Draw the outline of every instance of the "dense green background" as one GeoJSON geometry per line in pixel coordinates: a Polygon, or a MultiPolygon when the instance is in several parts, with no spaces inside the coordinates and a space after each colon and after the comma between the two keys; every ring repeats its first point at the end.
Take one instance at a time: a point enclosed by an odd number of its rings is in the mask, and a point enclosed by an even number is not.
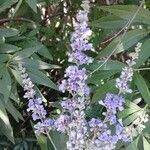
{"type": "MultiPolygon", "coordinates": [[[[47,104],[46,108],[49,113],[50,111],[50,116],[55,117],[58,113],[59,106],[58,102],[65,95],[58,92],[57,85],[63,77],[63,73],[66,66],[68,66],[66,52],[71,51],[70,44],[70,34],[73,29],[72,24],[72,20],[80,7],[81,1],[79,0],[64,0],[63,2],[60,0],[0,0],[0,150],[5,148],[9,150],[32,150],[40,149],[45,150],[53,150],[50,143],[45,136],[35,137],[32,127],[31,116],[26,112],[27,104],[27,100],[23,98],[20,75],[16,65],[20,62],[25,62],[25,66],[30,77],[36,85],[37,94],[43,97],[43,98],[47,104]],[[64,13],[64,3],[66,3],[67,13],[64,13]],[[43,15],[43,10],[46,13],[43,15]]],[[[126,0],[116,2],[112,0],[112,5],[106,7],[105,0],[96,0],[95,3],[91,3],[90,22],[90,26],[93,31],[93,34],[91,40],[95,48],[95,52],[89,53],[95,60],[93,64],[85,66],[90,73],[103,63],[104,59],[108,57],[116,47],[116,46],[121,39],[121,43],[116,50],[114,55],[109,59],[107,63],[100,68],[89,77],[88,82],[92,89],[91,102],[91,108],[87,113],[87,118],[100,116],[102,108],[97,107],[97,101],[104,98],[105,94],[108,92],[117,92],[114,85],[115,83],[115,78],[119,76],[121,69],[125,66],[125,62],[128,58],[128,52],[132,51],[137,43],[139,41],[143,43],[138,61],[134,68],[135,70],[134,79],[131,85],[133,90],[136,91],[131,95],[124,96],[128,99],[128,102],[126,108],[119,116],[124,119],[124,124],[129,125],[133,120],[137,118],[137,112],[148,111],[149,114],[150,98],[150,94],[149,90],[150,86],[150,77],[149,73],[150,65],[150,10],[149,12],[150,2],[147,0],[143,8],[140,10],[124,37],[122,38],[122,32],[116,36],[114,35],[119,32],[133,16],[137,9],[139,4],[139,0],[126,0]],[[141,100],[137,105],[134,100],[142,96],[141,100]],[[144,70],[138,68],[148,68],[144,70]],[[105,84],[101,84],[103,80],[105,84]],[[146,105],[146,109],[142,108],[146,105]]],[[[150,122],[148,122],[145,129],[142,134],[137,137],[131,144],[125,145],[120,144],[117,148],[119,149],[134,150],[150,150],[150,122]]],[[[58,150],[65,150],[65,135],[61,135],[58,133],[54,132],[50,134],[54,140],[58,150]]]]}

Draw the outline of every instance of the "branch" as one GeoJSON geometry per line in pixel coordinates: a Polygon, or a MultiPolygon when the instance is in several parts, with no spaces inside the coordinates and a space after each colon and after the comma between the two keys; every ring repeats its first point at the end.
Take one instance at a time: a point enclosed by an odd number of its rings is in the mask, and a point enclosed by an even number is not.
{"type": "Polygon", "coordinates": [[[35,24],[35,22],[29,19],[25,18],[2,18],[4,19],[0,19],[0,25],[3,24],[7,22],[15,21],[26,22],[30,23],[35,24]]]}

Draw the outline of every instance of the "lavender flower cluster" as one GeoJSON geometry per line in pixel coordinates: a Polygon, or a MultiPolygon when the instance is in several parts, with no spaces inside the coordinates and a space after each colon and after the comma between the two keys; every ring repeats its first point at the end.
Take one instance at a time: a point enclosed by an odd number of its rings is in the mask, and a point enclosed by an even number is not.
{"type": "MultiPolygon", "coordinates": [[[[22,65],[19,65],[19,69],[21,73],[21,77],[23,78],[23,85],[25,92],[24,98],[26,98],[29,100],[27,112],[32,111],[32,119],[38,123],[34,126],[36,134],[47,133],[51,130],[56,130],[59,132],[67,134],[68,140],[66,144],[68,150],[83,150],[87,149],[91,143],[97,147],[97,149],[106,150],[110,150],[114,149],[118,141],[129,142],[130,138],[125,128],[117,117],[117,112],[124,110],[123,104],[125,103],[125,99],[118,95],[110,93],[106,94],[106,96],[103,101],[100,101],[99,104],[104,106],[106,110],[103,114],[105,118],[102,120],[97,118],[93,118],[87,121],[85,111],[89,103],[90,88],[88,86],[86,82],[87,78],[87,73],[85,68],[80,68],[80,65],[92,63],[93,59],[85,54],[85,51],[93,50],[93,45],[89,41],[92,32],[88,26],[88,15],[90,7],[89,4],[89,0],[84,0],[81,5],[84,10],[79,10],[74,23],[74,27],[75,31],[71,34],[71,42],[72,52],[68,54],[68,61],[75,64],[69,66],[65,71],[64,78],[59,86],[59,90],[62,92],[69,92],[70,96],[69,98],[64,98],[60,103],[62,108],[62,112],[55,120],[46,118],[47,113],[43,105],[42,99],[35,96],[37,94],[33,88],[34,86],[25,69],[22,65]],[[115,130],[112,133],[112,127],[115,130]]],[[[137,59],[141,44],[138,44],[135,50],[135,53],[131,55],[132,60],[127,61],[128,66],[123,69],[120,77],[116,79],[116,87],[119,89],[120,93],[131,93],[132,91],[128,86],[128,82],[132,81],[133,71],[132,67],[135,63],[135,59],[137,59]]]]}
{"type": "Polygon", "coordinates": [[[79,10],[78,14],[76,16],[76,21],[73,23],[75,31],[72,33],[71,38],[71,46],[73,51],[67,55],[69,55],[69,57],[68,61],[70,62],[73,62],[79,65],[91,63],[94,60],[90,57],[88,56],[83,52],[88,51],[93,49],[93,47],[92,43],[89,43],[89,39],[92,33],[92,32],[88,26],[88,22],[89,4],[89,0],[84,0],[82,3],[81,8],[82,6],[83,10],[79,10]]]}
{"type": "Polygon", "coordinates": [[[107,111],[106,113],[102,113],[106,116],[105,120],[108,121],[110,121],[110,124],[115,124],[117,119],[116,118],[116,112],[118,111],[122,111],[123,109],[123,103],[125,103],[125,102],[124,98],[120,97],[120,96],[109,93],[108,93],[105,98],[104,101],[104,102],[99,101],[101,102],[99,103],[106,107],[107,111]]]}
{"type": "Polygon", "coordinates": [[[88,106],[88,98],[90,91],[89,87],[87,86],[86,81],[87,77],[85,68],[79,69],[79,65],[91,63],[93,59],[86,55],[84,52],[92,49],[93,47],[91,43],[89,43],[89,39],[91,35],[92,32],[88,26],[89,1],[87,0],[83,0],[81,7],[84,9],[79,11],[76,17],[77,21],[74,21],[74,27],[75,31],[72,33],[71,37],[71,41],[72,53],[69,53],[69,57],[68,61],[71,62],[75,63],[77,65],[72,65],[67,68],[64,75],[65,79],[60,83],[59,89],[63,92],[68,91],[72,95],[71,98],[64,98],[64,99],[61,103],[61,105],[63,109],[63,115],[59,116],[55,123],[60,125],[59,122],[62,122],[61,127],[56,129],[59,131],[67,133],[68,137],[67,145],[67,149],[72,150],[82,150],[86,148],[86,142],[88,138],[88,122],[86,121],[85,114],[85,110],[87,104],[88,106]]]}
{"type": "Polygon", "coordinates": [[[87,76],[85,68],[79,69],[79,65],[91,63],[92,59],[84,54],[84,51],[90,50],[93,48],[92,44],[88,42],[90,36],[92,32],[88,27],[87,20],[88,22],[89,1],[85,0],[82,5],[84,10],[79,11],[77,15],[77,22],[74,22],[75,32],[72,33],[71,41],[71,45],[73,52],[69,54],[69,61],[76,63],[76,65],[72,65],[67,68],[64,75],[65,79],[60,83],[59,89],[63,92],[68,91],[73,96],[70,98],[65,98],[61,103],[63,110],[63,115],[59,116],[55,123],[57,131],[67,133],[68,136],[67,149],[72,150],[80,150],[87,149],[89,142],[94,144],[98,148],[106,150],[110,150],[114,148],[116,143],[120,140],[124,141],[128,141],[128,136],[125,134],[123,134],[124,127],[121,124],[117,119],[116,112],[123,110],[123,103],[126,101],[122,97],[112,94],[107,94],[105,99],[103,103],[101,103],[108,111],[102,114],[106,117],[103,121],[98,119],[93,118],[89,121],[86,120],[85,115],[85,110],[88,103],[88,97],[90,92],[89,88],[86,83],[87,76]],[[112,124],[117,130],[113,136],[109,128],[112,124]],[[90,140],[91,135],[93,135],[92,139],[90,140]]]}
{"type": "Polygon", "coordinates": [[[85,95],[89,95],[90,90],[89,89],[89,88],[85,82],[87,78],[86,71],[86,69],[85,68],[79,69],[76,65],[72,65],[68,67],[65,71],[65,73],[64,77],[68,79],[64,80],[62,80],[62,82],[59,87],[60,91],[65,92],[65,91],[69,91],[71,94],[75,94],[76,93],[80,94],[84,93],[85,95]]]}
{"type": "Polygon", "coordinates": [[[97,146],[97,148],[104,150],[110,150],[114,149],[118,141],[122,141],[126,142],[129,141],[128,135],[124,133],[124,129],[125,129],[119,120],[118,120],[116,115],[117,111],[125,109],[123,108],[123,104],[125,101],[123,97],[114,94],[108,93],[103,101],[99,101],[101,102],[99,103],[105,107],[107,111],[104,113],[102,114],[106,117],[105,118],[102,122],[102,120],[93,118],[88,122],[89,124],[90,129],[91,133],[93,136],[92,140],[89,142],[91,142],[97,146]],[[115,133],[112,133],[112,132],[110,128],[112,125],[115,129],[115,133]]]}
{"type": "Polygon", "coordinates": [[[46,118],[47,113],[46,112],[42,103],[42,99],[35,96],[36,94],[35,90],[33,89],[34,85],[31,80],[27,73],[26,72],[25,66],[24,68],[22,65],[23,64],[19,64],[18,68],[21,74],[23,86],[25,92],[24,97],[25,99],[26,97],[29,101],[28,103],[28,107],[27,111],[30,112],[31,110],[32,115],[32,119],[35,121],[37,121],[37,124],[34,125],[35,131],[36,134],[40,134],[43,133],[45,134],[50,131],[53,127],[54,121],[52,119],[48,118],[46,118]]]}
{"type": "Polygon", "coordinates": [[[119,90],[119,93],[124,93],[122,94],[128,93],[132,93],[132,89],[129,88],[128,82],[132,81],[133,74],[133,70],[132,66],[136,64],[135,60],[138,58],[139,54],[142,44],[143,43],[138,43],[136,47],[135,48],[135,52],[129,54],[129,56],[132,58],[126,61],[126,62],[128,66],[123,68],[121,73],[120,77],[116,79],[116,88],[120,89],[119,90]]]}

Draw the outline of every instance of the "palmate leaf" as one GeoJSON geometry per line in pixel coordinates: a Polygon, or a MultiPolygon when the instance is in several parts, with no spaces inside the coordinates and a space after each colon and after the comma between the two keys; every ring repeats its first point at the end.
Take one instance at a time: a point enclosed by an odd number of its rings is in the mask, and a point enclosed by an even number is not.
{"type": "Polygon", "coordinates": [[[136,118],[140,116],[144,113],[145,113],[145,110],[141,108],[135,103],[128,100],[127,99],[125,105],[127,108],[123,110],[118,112],[117,115],[119,118],[123,119],[123,124],[126,126],[133,122],[136,118]]]}
{"type": "Polygon", "coordinates": [[[15,8],[14,9],[13,15],[14,17],[16,13],[19,9],[23,1],[24,0],[18,0],[18,2],[15,8]]]}
{"type": "Polygon", "coordinates": [[[38,52],[41,56],[45,56],[43,57],[50,59],[48,60],[53,60],[53,58],[51,54],[48,49],[48,47],[47,49],[45,45],[43,48],[38,51],[38,52]]]}
{"type": "Polygon", "coordinates": [[[125,105],[130,108],[135,109],[133,110],[138,111],[142,109],[135,103],[128,100],[127,99],[125,105]]]}
{"type": "Polygon", "coordinates": [[[138,118],[136,117],[139,117],[142,113],[143,115],[143,110],[139,110],[141,111],[138,111],[128,116],[123,122],[124,125],[126,126],[130,124],[136,119],[138,118]]]}
{"type": "MultiPolygon", "coordinates": [[[[136,104],[128,100],[127,99],[125,105],[127,108],[123,110],[118,112],[117,115],[118,117],[123,119],[128,117],[130,115],[136,114],[140,112],[141,111],[142,112],[143,111],[142,108],[141,108],[136,104]]],[[[133,118],[132,116],[131,118],[133,118]]]]}

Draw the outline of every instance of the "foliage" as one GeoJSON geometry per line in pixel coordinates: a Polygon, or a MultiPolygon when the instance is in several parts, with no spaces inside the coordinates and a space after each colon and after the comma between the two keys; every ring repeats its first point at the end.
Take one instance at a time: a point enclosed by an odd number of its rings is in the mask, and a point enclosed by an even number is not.
{"type": "MultiPolygon", "coordinates": [[[[75,0],[66,1],[54,0],[1,0],[0,4],[0,87],[0,147],[10,149],[40,149],[39,146],[43,150],[52,149],[51,142],[44,136],[35,136],[30,119],[30,115],[26,110],[28,101],[24,99],[20,74],[18,68],[18,63],[24,63],[30,77],[36,85],[36,90],[39,96],[43,98],[46,103],[46,110],[50,112],[50,116],[56,117],[61,110],[58,102],[68,93],[63,94],[58,91],[57,85],[63,77],[64,70],[68,65],[66,53],[71,50],[70,45],[70,34],[73,29],[72,22],[78,9],[80,9],[81,0],[75,0]],[[67,12],[63,12],[66,7],[67,12]]],[[[107,92],[117,93],[115,86],[115,80],[119,75],[122,69],[126,65],[125,61],[129,58],[128,54],[133,51],[135,46],[138,42],[142,43],[141,51],[134,67],[134,77],[131,86],[134,91],[132,94],[126,94],[127,103],[124,110],[117,115],[122,118],[125,125],[130,125],[138,116],[144,112],[149,113],[150,97],[150,79],[149,75],[150,63],[150,12],[149,10],[150,6],[149,1],[146,1],[144,8],[141,8],[127,30],[125,28],[134,15],[139,6],[139,1],[129,0],[122,3],[106,6],[103,2],[98,0],[94,3],[91,3],[90,22],[90,26],[93,32],[91,40],[96,50],[87,54],[94,58],[94,62],[88,65],[84,65],[88,71],[90,75],[87,82],[90,86],[92,91],[91,98],[91,108],[87,114],[88,118],[100,116],[101,108],[97,108],[97,104],[99,100],[103,99],[107,92]],[[111,55],[107,62],[105,61],[111,55]]],[[[150,149],[150,121],[148,121],[145,128],[141,134],[135,138],[133,142],[126,145],[118,144],[118,149],[142,149],[146,150],[150,149]]],[[[65,146],[65,136],[55,132],[49,133],[56,144],[58,150],[65,146]]]]}

